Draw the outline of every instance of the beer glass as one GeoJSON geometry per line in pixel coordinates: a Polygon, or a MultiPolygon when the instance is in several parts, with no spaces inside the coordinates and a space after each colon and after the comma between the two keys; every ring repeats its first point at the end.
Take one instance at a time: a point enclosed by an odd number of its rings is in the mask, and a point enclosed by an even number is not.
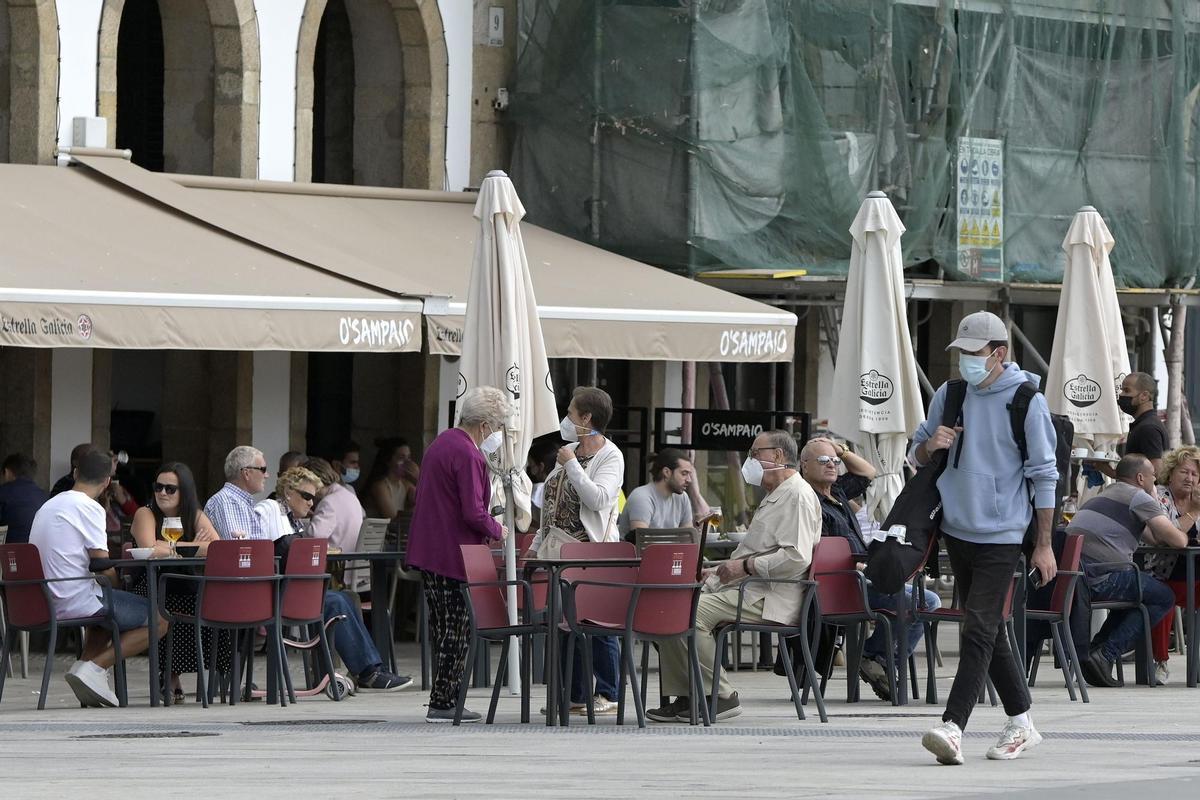
{"type": "Polygon", "coordinates": [[[170,545],[170,553],[171,557],[177,557],[176,543],[180,540],[183,534],[183,528],[181,518],[177,517],[165,517],[162,524],[162,536],[170,545]]]}

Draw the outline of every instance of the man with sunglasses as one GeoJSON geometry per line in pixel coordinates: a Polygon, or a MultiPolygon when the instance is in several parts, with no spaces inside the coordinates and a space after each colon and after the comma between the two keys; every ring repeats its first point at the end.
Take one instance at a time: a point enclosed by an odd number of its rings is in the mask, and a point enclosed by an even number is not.
{"type": "Polygon", "coordinates": [[[269,473],[263,453],[255,448],[243,445],[234,448],[227,456],[224,465],[226,484],[206,502],[204,511],[222,539],[246,538],[251,539],[271,539],[271,532],[254,509],[255,501],[253,495],[262,494],[269,473]]]}
{"type": "MultiPolygon", "coordinates": [[[[851,501],[864,495],[877,473],[873,465],[844,446],[827,438],[815,438],[806,444],[800,455],[800,468],[802,476],[814,489],[821,503],[822,523],[822,536],[838,536],[847,539],[858,561],[866,563],[867,548],[851,501]],[[843,463],[847,470],[842,474],[843,463]]],[[[880,699],[891,701],[885,633],[882,627],[878,626],[864,644],[860,676],[880,699]]],[[[895,610],[896,596],[880,592],[868,585],[868,601],[874,610],[895,610]]],[[[915,620],[908,625],[907,647],[902,657],[906,658],[914,652],[923,634],[923,624],[915,620]]],[[[940,608],[940,599],[935,591],[925,590],[925,609],[940,608]]],[[[906,596],[911,597],[912,586],[905,586],[906,596]]]]}

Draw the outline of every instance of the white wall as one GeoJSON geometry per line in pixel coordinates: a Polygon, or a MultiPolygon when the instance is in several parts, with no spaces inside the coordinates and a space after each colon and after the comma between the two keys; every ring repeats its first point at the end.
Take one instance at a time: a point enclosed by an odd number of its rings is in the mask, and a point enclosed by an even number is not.
{"type": "Polygon", "coordinates": [[[72,145],[72,124],[75,117],[97,115],[97,59],[99,22],[103,0],[57,0],[56,5],[59,27],[60,52],[59,123],[58,146],[72,145]]]}
{"type": "Polygon", "coordinates": [[[254,353],[252,388],[252,445],[264,453],[270,472],[265,491],[272,492],[275,482],[275,473],[279,457],[289,449],[290,391],[290,352],[260,351],[254,353]]]}
{"type": "Polygon", "coordinates": [[[51,455],[50,478],[53,482],[68,472],[70,452],[76,445],[91,441],[92,435],[92,397],[93,357],[91,348],[56,348],[52,355],[50,441],[51,455]]]}

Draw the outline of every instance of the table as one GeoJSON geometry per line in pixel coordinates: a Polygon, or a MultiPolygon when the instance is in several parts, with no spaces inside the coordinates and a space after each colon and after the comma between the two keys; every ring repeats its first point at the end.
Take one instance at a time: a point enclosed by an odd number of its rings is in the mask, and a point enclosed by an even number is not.
{"type": "MultiPolygon", "coordinates": [[[[530,558],[523,562],[523,579],[531,582],[533,575],[539,569],[546,570],[548,583],[547,602],[546,670],[545,679],[547,688],[546,709],[546,725],[552,727],[559,724],[558,713],[559,692],[558,681],[560,672],[557,629],[561,615],[558,596],[559,576],[562,570],[571,568],[636,567],[642,562],[640,557],[613,558],[557,559],[530,558]]],[[[562,706],[569,710],[569,701],[562,706]]],[[[567,721],[564,714],[563,725],[567,721]]]]}
{"type": "Polygon", "coordinates": [[[1166,554],[1177,555],[1185,561],[1186,605],[1184,614],[1186,638],[1186,687],[1195,688],[1200,680],[1200,640],[1197,629],[1200,617],[1197,613],[1196,600],[1196,563],[1200,553],[1200,546],[1190,546],[1182,549],[1162,546],[1141,546],[1136,552],[1140,554],[1166,554]]]}
{"type": "Polygon", "coordinates": [[[383,662],[384,667],[394,673],[396,667],[392,643],[391,612],[389,606],[389,570],[404,559],[405,553],[392,550],[370,552],[351,552],[331,553],[327,555],[327,564],[331,565],[339,563],[344,565],[348,562],[361,561],[369,562],[371,583],[370,597],[372,605],[371,616],[371,628],[372,638],[383,662]]]}
{"type": "MultiPolygon", "coordinates": [[[[166,683],[161,686],[158,680],[159,648],[158,613],[159,605],[158,592],[159,574],[164,568],[177,569],[184,567],[204,567],[207,559],[199,557],[167,557],[137,560],[121,560],[113,562],[119,569],[145,569],[147,581],[147,597],[150,607],[147,626],[149,635],[148,653],[150,678],[150,705],[157,708],[162,697],[169,696],[170,668],[165,670],[166,683]]],[[[202,658],[202,654],[197,654],[197,658],[202,658]]]]}

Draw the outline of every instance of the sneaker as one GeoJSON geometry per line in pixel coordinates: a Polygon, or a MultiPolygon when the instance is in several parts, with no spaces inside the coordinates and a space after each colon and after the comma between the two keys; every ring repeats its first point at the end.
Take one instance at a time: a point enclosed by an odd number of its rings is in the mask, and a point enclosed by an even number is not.
{"type": "Polygon", "coordinates": [[[872,658],[863,656],[859,672],[861,679],[869,685],[874,693],[879,699],[890,702],[891,698],[890,687],[886,668],[879,662],[872,658]]]}
{"type": "Polygon", "coordinates": [[[1167,661],[1160,661],[1155,663],[1155,685],[1166,685],[1169,679],[1170,673],[1167,661]]]}
{"type": "Polygon", "coordinates": [[[1093,686],[1100,687],[1114,688],[1121,685],[1113,675],[1113,663],[1104,656],[1100,648],[1094,648],[1085,659],[1081,661],[1080,667],[1086,681],[1093,686]]]}
{"type": "MultiPolygon", "coordinates": [[[[738,716],[742,713],[738,693],[734,692],[729,698],[724,698],[718,697],[717,704],[717,712],[713,721],[720,721],[738,716]]],[[[684,719],[687,719],[685,710],[684,719]]]]}
{"type": "Polygon", "coordinates": [[[1017,758],[1024,750],[1035,746],[1042,742],[1043,738],[1032,725],[1025,727],[1009,721],[1005,726],[996,744],[989,748],[986,754],[987,758],[993,760],[1009,760],[1017,758]]]}
{"type": "Polygon", "coordinates": [[[413,684],[412,677],[397,675],[380,668],[373,671],[365,677],[359,679],[357,690],[364,692],[394,692],[407,688],[413,684]]]}
{"type": "Polygon", "coordinates": [[[963,758],[961,750],[961,730],[954,722],[942,722],[924,734],[922,741],[922,746],[934,755],[939,763],[945,765],[963,765],[963,758]]]}
{"type": "MultiPolygon", "coordinates": [[[[427,723],[453,723],[455,715],[456,708],[440,709],[429,707],[425,718],[427,723]]],[[[475,723],[482,721],[482,715],[464,708],[461,717],[461,723],[475,723]]]]}
{"type": "MultiPolygon", "coordinates": [[[[618,708],[618,703],[603,696],[598,694],[593,697],[593,707],[595,715],[616,715],[618,708]]],[[[587,712],[586,704],[578,711],[572,710],[572,713],[586,716],[587,712]]]]}
{"type": "Polygon", "coordinates": [[[76,661],[65,676],[65,680],[81,703],[88,707],[114,707],[118,705],[118,700],[108,684],[108,671],[89,661],[76,661]]]}
{"type": "MultiPolygon", "coordinates": [[[[573,714],[586,713],[586,704],[582,703],[570,703],[569,713],[573,714]]],[[[547,708],[543,706],[540,710],[541,715],[545,716],[547,713],[547,708]]]]}
{"type": "Polygon", "coordinates": [[[674,701],[658,708],[646,710],[645,716],[652,721],[665,723],[678,721],[680,717],[688,721],[689,703],[689,697],[679,697],[674,701]]]}

